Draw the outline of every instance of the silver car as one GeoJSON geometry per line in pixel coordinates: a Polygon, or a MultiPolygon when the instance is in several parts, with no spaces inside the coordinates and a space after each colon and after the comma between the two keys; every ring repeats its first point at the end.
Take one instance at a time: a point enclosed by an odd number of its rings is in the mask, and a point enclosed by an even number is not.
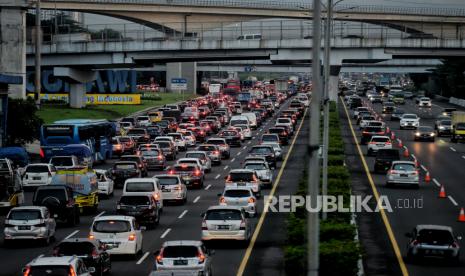
{"type": "Polygon", "coordinates": [[[248,161],[244,164],[243,168],[245,169],[254,170],[262,183],[265,187],[265,184],[269,188],[271,188],[273,180],[273,175],[272,171],[269,167],[267,162],[265,161],[248,161]]]}
{"type": "Polygon", "coordinates": [[[162,196],[163,200],[168,201],[176,201],[185,204],[187,201],[187,188],[181,179],[180,175],[163,174],[161,175],[156,175],[155,178],[157,178],[160,184],[162,192],[162,196]]]}
{"type": "Polygon", "coordinates": [[[250,217],[254,217],[258,215],[257,206],[257,200],[254,195],[250,188],[232,187],[225,187],[224,192],[217,195],[220,197],[219,201],[219,205],[224,206],[238,206],[244,209],[250,217]]]}
{"type": "Polygon", "coordinates": [[[386,185],[391,186],[397,184],[404,184],[412,186],[419,189],[419,173],[417,168],[414,162],[410,161],[393,161],[390,169],[387,173],[387,180],[386,185]]]}
{"type": "Polygon", "coordinates": [[[208,173],[209,172],[211,172],[211,166],[212,168],[211,160],[206,152],[202,151],[188,151],[185,156],[185,158],[194,158],[199,159],[201,163],[201,167],[203,167],[204,171],[208,173]]]}
{"type": "Polygon", "coordinates": [[[208,276],[212,275],[212,255],[214,252],[206,248],[201,241],[187,240],[181,240],[177,241],[168,241],[164,242],[161,249],[155,253],[155,270],[158,271],[172,270],[173,271],[186,270],[190,271],[194,270],[198,272],[198,275],[203,275],[208,276]]]}
{"type": "Polygon", "coordinates": [[[249,242],[252,232],[252,226],[245,212],[241,207],[229,206],[211,206],[206,212],[202,214],[203,219],[202,224],[202,241],[223,240],[235,240],[249,242]]]}
{"type": "Polygon", "coordinates": [[[226,181],[225,182],[225,186],[240,187],[247,187],[251,189],[257,197],[260,197],[261,191],[261,182],[257,174],[254,170],[248,169],[234,169],[229,172],[228,176],[225,177],[226,181]]]}
{"type": "Polygon", "coordinates": [[[411,260],[415,258],[428,256],[450,258],[459,264],[460,252],[460,247],[458,242],[462,238],[454,236],[452,228],[448,226],[434,225],[417,225],[411,233],[406,233],[406,235],[409,239],[407,246],[407,258],[411,260]]]}
{"type": "Polygon", "coordinates": [[[276,159],[281,161],[283,158],[282,149],[279,143],[280,142],[263,142],[262,145],[271,145],[273,147],[276,159]]]}
{"type": "Polygon", "coordinates": [[[23,240],[27,239],[32,240],[42,240],[47,246],[55,236],[56,223],[54,218],[50,214],[47,208],[42,206],[25,206],[23,207],[16,207],[11,209],[6,218],[4,229],[4,244],[9,245],[14,240],[23,240]]]}

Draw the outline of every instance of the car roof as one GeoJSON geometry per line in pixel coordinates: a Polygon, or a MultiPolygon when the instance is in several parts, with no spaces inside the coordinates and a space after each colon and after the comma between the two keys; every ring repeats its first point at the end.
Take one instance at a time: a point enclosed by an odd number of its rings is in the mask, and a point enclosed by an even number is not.
{"type": "Polygon", "coordinates": [[[178,163],[182,161],[195,162],[196,162],[196,163],[200,161],[200,159],[198,158],[181,158],[177,160],[178,163]]]}
{"type": "Polygon", "coordinates": [[[233,169],[228,173],[253,173],[254,171],[255,170],[245,169],[233,169]]]}
{"type": "MultiPolygon", "coordinates": [[[[189,154],[195,154],[193,153],[198,154],[204,154],[204,155],[208,154],[204,151],[188,151],[187,150],[186,155],[189,154]]],[[[188,158],[180,158],[183,159],[190,159],[188,158]]],[[[198,158],[193,158],[196,159],[198,158]]]]}
{"type": "Polygon", "coordinates": [[[163,243],[162,247],[175,246],[201,246],[203,243],[201,241],[193,240],[175,240],[173,241],[167,241],[163,243]]]}
{"type": "Polygon", "coordinates": [[[230,186],[229,185],[224,187],[224,191],[229,190],[246,190],[252,192],[252,188],[250,187],[246,187],[230,186]]]}
{"type": "Polygon", "coordinates": [[[126,184],[128,182],[146,182],[154,179],[150,177],[145,177],[147,178],[130,178],[126,180],[126,184]]]}
{"type": "Polygon", "coordinates": [[[213,210],[237,210],[242,211],[242,207],[238,206],[227,206],[218,205],[214,206],[210,206],[208,209],[208,211],[213,210]]]}
{"type": "Polygon", "coordinates": [[[72,264],[75,260],[79,259],[75,256],[71,256],[51,257],[44,257],[42,256],[35,259],[29,263],[29,265],[34,266],[39,266],[58,265],[67,265],[72,264]]]}
{"type": "Polygon", "coordinates": [[[44,211],[47,210],[47,207],[41,206],[21,206],[19,207],[15,207],[10,210],[10,211],[25,210],[32,210],[37,209],[35,210],[40,210],[44,211]]]}
{"type": "Polygon", "coordinates": [[[452,232],[452,228],[449,226],[438,225],[426,224],[421,224],[414,227],[418,230],[426,230],[424,229],[433,230],[443,230],[447,231],[452,232]]]}
{"type": "Polygon", "coordinates": [[[117,215],[108,215],[106,216],[102,215],[102,216],[94,218],[94,222],[97,221],[117,220],[129,221],[133,221],[131,220],[135,218],[131,216],[117,215]]]}
{"type": "Polygon", "coordinates": [[[46,163],[32,163],[34,164],[29,164],[25,167],[38,166],[49,166],[52,164],[46,163]]]}
{"type": "Polygon", "coordinates": [[[415,162],[411,161],[394,161],[393,160],[392,165],[399,164],[410,164],[414,166],[415,166],[415,162]]]}

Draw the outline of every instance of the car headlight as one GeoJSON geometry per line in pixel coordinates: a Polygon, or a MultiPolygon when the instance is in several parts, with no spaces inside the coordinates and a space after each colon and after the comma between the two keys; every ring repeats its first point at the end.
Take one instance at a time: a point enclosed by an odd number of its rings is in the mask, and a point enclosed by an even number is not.
{"type": "Polygon", "coordinates": [[[421,133],[417,132],[416,131],[415,136],[420,136],[420,134],[421,133]]]}
{"type": "Polygon", "coordinates": [[[430,136],[433,137],[436,135],[434,133],[430,133],[430,136]]]}
{"type": "Polygon", "coordinates": [[[439,126],[438,128],[442,130],[446,129],[445,128],[444,126],[439,126]]]}

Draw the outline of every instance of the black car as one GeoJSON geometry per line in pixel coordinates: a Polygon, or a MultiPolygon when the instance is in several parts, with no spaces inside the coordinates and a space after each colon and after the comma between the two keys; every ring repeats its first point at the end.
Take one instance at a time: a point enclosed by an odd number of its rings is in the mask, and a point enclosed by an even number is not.
{"type": "Polygon", "coordinates": [[[395,108],[395,109],[391,114],[390,120],[392,121],[397,120],[397,121],[401,119],[402,115],[406,112],[404,110],[399,108],[395,108]]]}
{"type": "Polygon", "coordinates": [[[136,162],[141,173],[141,176],[144,177],[148,175],[148,171],[146,162],[142,156],[136,155],[123,155],[122,157],[121,155],[120,161],[129,161],[136,162]]]}
{"type": "Polygon", "coordinates": [[[415,132],[414,133],[414,141],[419,141],[424,140],[434,142],[435,140],[435,132],[433,128],[428,126],[419,126],[415,132]]]}
{"type": "Polygon", "coordinates": [[[164,170],[166,166],[166,159],[161,149],[148,149],[150,150],[145,150],[141,151],[141,154],[145,161],[147,169],[150,170],[156,170],[154,169],[164,170]]]}
{"type": "Polygon", "coordinates": [[[270,128],[269,128],[267,133],[272,134],[277,134],[280,140],[280,144],[284,145],[288,145],[289,143],[289,134],[284,127],[272,127],[270,128]]]}
{"type": "Polygon", "coordinates": [[[376,154],[374,166],[374,172],[376,173],[385,172],[390,168],[393,161],[397,161],[400,160],[400,154],[398,149],[379,149],[376,154]]]}
{"type": "Polygon", "coordinates": [[[395,104],[392,102],[384,102],[383,105],[382,113],[384,114],[388,114],[392,113],[395,109],[395,104]]]}
{"type": "Polygon", "coordinates": [[[257,145],[255,146],[254,146],[250,149],[249,154],[251,156],[261,156],[265,157],[266,160],[271,168],[276,168],[276,158],[273,146],[269,145],[257,145]]]}
{"type": "Polygon", "coordinates": [[[55,219],[61,221],[66,222],[69,226],[73,226],[80,223],[80,219],[79,215],[80,213],[79,206],[75,201],[73,195],[73,190],[69,187],[65,185],[50,185],[46,186],[39,186],[34,193],[33,198],[33,206],[43,206],[47,207],[51,215],[55,217],[55,219]]]}
{"type": "Polygon", "coordinates": [[[119,161],[114,164],[111,173],[115,186],[122,185],[123,185],[126,180],[130,178],[136,178],[141,177],[141,172],[138,167],[138,163],[131,161],[119,161]]]}
{"type": "Polygon", "coordinates": [[[96,271],[92,275],[99,275],[108,274],[111,269],[111,265],[110,254],[106,250],[106,246],[98,240],[85,238],[75,238],[71,239],[66,239],[60,242],[53,250],[53,256],[59,257],[64,256],[76,256],[82,259],[87,267],[94,267],[96,271]]]}
{"type": "Polygon", "coordinates": [[[150,126],[146,128],[146,129],[149,135],[152,140],[159,136],[164,136],[165,134],[165,133],[160,126],[150,126]]]}
{"type": "Polygon", "coordinates": [[[123,195],[120,199],[117,204],[117,213],[122,215],[135,217],[138,222],[154,228],[159,223],[160,215],[160,211],[158,207],[157,203],[153,196],[149,195],[123,195]]]}
{"type": "Polygon", "coordinates": [[[150,140],[150,136],[146,129],[142,128],[132,128],[127,131],[126,135],[133,138],[136,142],[138,144],[148,143],[150,140]]]}
{"type": "Polygon", "coordinates": [[[363,106],[361,98],[357,98],[353,97],[350,101],[349,106],[350,109],[355,109],[355,108],[363,106]]]}
{"type": "Polygon", "coordinates": [[[241,136],[239,132],[235,130],[224,130],[219,132],[218,136],[225,139],[227,143],[231,146],[236,146],[240,147],[241,145],[241,136]]]}

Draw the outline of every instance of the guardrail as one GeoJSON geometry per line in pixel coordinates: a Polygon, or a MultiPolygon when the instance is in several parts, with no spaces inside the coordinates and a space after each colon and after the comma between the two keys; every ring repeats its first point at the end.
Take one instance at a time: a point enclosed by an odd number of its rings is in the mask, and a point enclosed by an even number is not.
{"type": "Polygon", "coordinates": [[[465,99],[461,99],[453,97],[449,98],[449,103],[452,104],[457,105],[463,107],[465,107],[465,99]]]}

